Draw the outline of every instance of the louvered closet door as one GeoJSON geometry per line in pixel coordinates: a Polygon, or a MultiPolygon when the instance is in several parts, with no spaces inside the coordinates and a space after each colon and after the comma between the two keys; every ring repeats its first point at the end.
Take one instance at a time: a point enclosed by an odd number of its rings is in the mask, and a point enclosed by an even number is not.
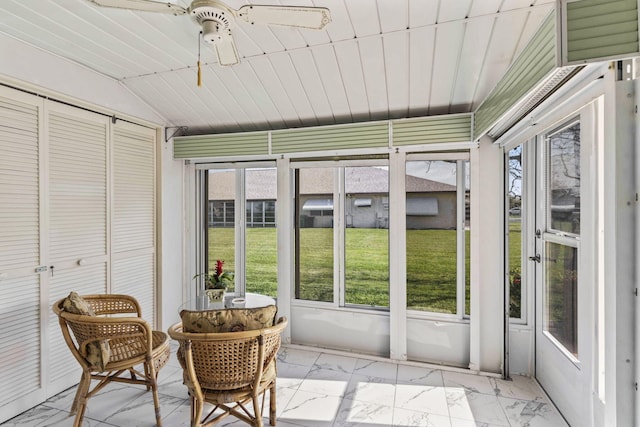
{"type": "MultiPolygon", "coordinates": [[[[48,140],[48,229],[47,234],[49,251],[46,263],[53,268],[49,278],[49,307],[58,299],[73,291],[83,294],[107,293],[108,252],[107,229],[108,208],[107,165],[107,141],[109,133],[109,118],[52,102],[45,104],[45,134],[48,140]]],[[[47,356],[48,392],[53,394],[78,382],[80,376],[77,363],[64,343],[56,316],[49,310],[50,315],[47,356]]]]}
{"type": "Polygon", "coordinates": [[[112,221],[112,276],[111,280],[113,293],[122,293],[133,295],[141,304],[143,317],[152,324],[156,324],[155,247],[156,234],[155,161],[155,130],[119,121],[113,126],[112,161],[113,178],[112,221]]]}
{"type": "Polygon", "coordinates": [[[42,108],[42,100],[5,88],[0,88],[0,330],[0,422],[28,409],[35,402],[43,400],[45,391],[42,386],[41,343],[41,275],[34,272],[40,261],[40,188],[39,165],[40,161],[39,144],[39,112],[42,108]]]}

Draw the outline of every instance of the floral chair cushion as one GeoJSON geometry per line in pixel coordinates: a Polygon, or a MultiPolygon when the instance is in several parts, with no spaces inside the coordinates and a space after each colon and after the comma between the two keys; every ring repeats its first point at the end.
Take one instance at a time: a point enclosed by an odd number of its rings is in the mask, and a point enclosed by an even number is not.
{"type": "Polygon", "coordinates": [[[180,314],[182,321],[183,331],[193,333],[209,333],[232,332],[261,329],[273,326],[277,310],[276,305],[269,305],[269,306],[257,308],[233,308],[216,310],[196,311],[182,310],[180,314]]]}
{"type": "Polygon", "coordinates": [[[76,314],[83,315],[95,316],[95,313],[87,301],[78,294],[72,291],[69,295],[63,302],[63,306],[64,310],[70,313],[76,314]]]}
{"type": "MultiPolygon", "coordinates": [[[[110,356],[110,348],[107,340],[97,340],[88,343],[86,347],[86,354],[83,355],[88,362],[100,371],[104,371],[109,360],[110,356]]],[[[97,316],[87,301],[75,292],[71,292],[67,298],[63,302],[63,307],[64,311],[74,314],[92,316],[97,316]]]]}

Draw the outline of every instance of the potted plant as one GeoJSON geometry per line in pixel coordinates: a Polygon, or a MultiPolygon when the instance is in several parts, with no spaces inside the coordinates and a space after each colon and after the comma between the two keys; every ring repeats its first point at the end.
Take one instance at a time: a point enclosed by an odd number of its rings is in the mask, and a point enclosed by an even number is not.
{"type": "Polygon", "coordinates": [[[195,274],[194,279],[200,277],[204,277],[204,286],[205,292],[209,298],[210,302],[218,302],[222,301],[225,292],[228,286],[233,283],[234,276],[233,272],[225,271],[223,269],[224,261],[218,260],[217,259],[215,268],[213,272],[195,274]]]}

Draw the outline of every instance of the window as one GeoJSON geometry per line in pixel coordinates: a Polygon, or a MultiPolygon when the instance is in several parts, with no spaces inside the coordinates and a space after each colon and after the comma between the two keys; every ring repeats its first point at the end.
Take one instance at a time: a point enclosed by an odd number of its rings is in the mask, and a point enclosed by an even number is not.
{"type": "Polygon", "coordinates": [[[547,137],[547,161],[548,173],[547,177],[548,187],[547,201],[548,200],[547,220],[551,230],[579,235],[580,229],[580,123],[576,123],[547,137]]]}
{"type": "Polygon", "coordinates": [[[545,307],[544,330],[550,334],[573,355],[577,357],[577,295],[578,289],[577,270],[578,249],[568,245],[547,241],[544,246],[547,260],[544,271],[546,288],[545,293],[545,307]]]}
{"type": "Polygon", "coordinates": [[[263,227],[275,227],[275,200],[269,201],[251,200],[247,200],[246,207],[246,223],[248,228],[263,227]]]}
{"type": "Polygon", "coordinates": [[[371,207],[372,205],[372,199],[368,198],[364,199],[355,198],[357,199],[353,199],[353,206],[356,207],[371,207]]]}
{"type": "Polygon", "coordinates": [[[207,260],[209,269],[213,269],[217,260],[224,260],[224,270],[235,272],[234,288],[227,291],[254,292],[277,297],[277,244],[275,211],[276,207],[276,168],[263,167],[229,169],[208,169],[207,176],[208,211],[207,216],[207,260]],[[236,219],[236,215],[245,212],[244,217],[236,219]]]}
{"type": "Polygon", "coordinates": [[[382,200],[388,197],[388,168],[365,166],[344,168],[344,191],[347,195],[344,212],[344,285],[344,303],[363,305],[374,307],[389,307],[389,255],[388,210],[384,209],[382,200]],[[369,206],[365,208],[357,206],[357,201],[369,200],[369,206]]]}
{"type": "Polygon", "coordinates": [[[522,319],[524,314],[523,312],[522,253],[522,220],[521,222],[522,208],[523,164],[523,146],[519,145],[506,153],[507,176],[505,180],[507,199],[507,219],[506,223],[508,240],[507,255],[507,275],[509,282],[509,296],[510,318],[522,319]]]}
{"type": "Polygon", "coordinates": [[[209,208],[208,212],[209,224],[210,227],[216,226],[225,227],[233,227],[235,214],[234,201],[230,200],[225,201],[221,200],[209,200],[209,208]]]}
{"type": "Polygon", "coordinates": [[[469,313],[469,253],[468,246],[469,238],[468,191],[469,173],[468,163],[464,160],[432,160],[427,156],[412,156],[406,165],[406,242],[407,308],[410,310],[451,314],[462,316],[469,313]]]}
{"type": "Polygon", "coordinates": [[[438,198],[434,197],[428,197],[421,195],[413,196],[407,195],[406,204],[406,214],[409,216],[438,216],[438,198]]]}
{"type": "Polygon", "coordinates": [[[334,174],[332,168],[307,168],[295,170],[296,206],[296,275],[295,298],[314,301],[332,302],[334,298],[334,257],[333,206],[334,174]]]}
{"type": "Polygon", "coordinates": [[[570,353],[577,357],[578,317],[578,257],[580,230],[580,193],[581,189],[580,168],[580,153],[581,139],[579,122],[574,122],[550,133],[545,136],[545,156],[546,164],[545,181],[547,182],[545,212],[547,226],[543,238],[545,242],[544,251],[544,281],[543,304],[544,317],[543,326],[545,332],[549,334],[570,353]]]}
{"type": "MultiPolygon", "coordinates": [[[[390,223],[388,159],[350,159],[326,161],[293,161],[288,164],[292,171],[293,243],[293,299],[331,304],[336,307],[353,307],[389,310],[389,229],[390,223]]],[[[436,313],[462,318],[470,312],[469,241],[469,165],[467,153],[407,154],[404,197],[406,245],[407,309],[414,313],[436,313]]],[[[276,196],[277,173],[274,167],[233,167],[207,170],[206,254],[209,268],[213,268],[216,260],[224,260],[226,270],[235,272],[235,292],[254,292],[277,296],[277,239],[276,196]]]]}
{"type": "MultiPolygon", "coordinates": [[[[235,253],[235,234],[234,229],[235,203],[234,170],[224,169],[216,169],[207,171],[208,223],[207,232],[207,268],[211,271],[215,270],[216,260],[224,261],[223,268],[227,271],[236,272],[235,253]]],[[[231,292],[235,290],[235,282],[233,287],[227,290],[231,292]]]]}
{"type": "Polygon", "coordinates": [[[296,228],[296,270],[295,299],[334,303],[340,305],[355,305],[371,307],[389,307],[388,218],[388,168],[378,161],[365,163],[344,162],[339,166],[324,167],[322,163],[295,168],[296,228]]]}

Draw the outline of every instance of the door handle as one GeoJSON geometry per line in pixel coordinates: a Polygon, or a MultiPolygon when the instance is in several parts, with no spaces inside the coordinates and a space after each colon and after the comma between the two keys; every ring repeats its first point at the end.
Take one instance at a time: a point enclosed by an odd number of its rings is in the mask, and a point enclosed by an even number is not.
{"type": "Polygon", "coordinates": [[[528,257],[529,260],[534,261],[540,263],[541,261],[541,259],[540,254],[535,254],[537,255],[528,257]]]}

